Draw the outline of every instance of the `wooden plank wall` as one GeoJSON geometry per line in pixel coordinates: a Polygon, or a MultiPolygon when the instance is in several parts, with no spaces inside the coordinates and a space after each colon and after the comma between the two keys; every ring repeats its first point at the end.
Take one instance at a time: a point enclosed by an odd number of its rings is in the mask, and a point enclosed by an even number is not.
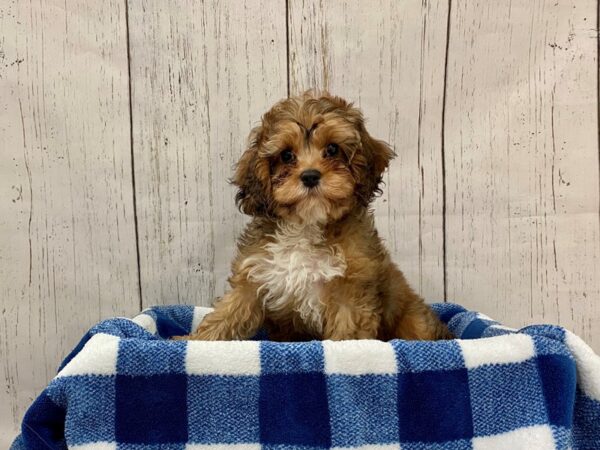
{"type": "Polygon", "coordinates": [[[246,0],[234,3],[217,1],[144,0],[130,3],[130,51],[135,181],[140,251],[141,286],[143,305],[190,303],[210,304],[215,295],[223,292],[235,246],[235,238],[240,232],[245,219],[234,207],[234,191],[228,182],[232,167],[244,148],[249,131],[269,105],[287,94],[286,59],[286,6],[284,0],[270,1],[268,9],[255,0],[246,0]]]}
{"type": "Polygon", "coordinates": [[[378,0],[367,8],[364,1],[254,0],[234,1],[111,0],[107,2],[36,0],[24,4],[13,0],[0,3],[0,358],[3,384],[0,394],[0,446],[6,449],[27,406],[52,376],[59,361],[94,322],[112,315],[130,316],[143,307],[160,303],[208,303],[223,291],[235,240],[245,220],[233,206],[233,191],[227,183],[231,167],[244,148],[246,136],[266,108],[277,99],[310,88],[324,88],[355,101],[364,111],[373,134],[392,143],[399,154],[386,177],[386,192],[375,204],[377,223],[393,255],[417,290],[431,301],[447,298],[516,326],[534,322],[559,323],[577,332],[600,352],[600,171],[598,133],[598,2],[594,0],[446,0],[378,0]]]}
{"type": "Polygon", "coordinates": [[[59,363],[90,325],[108,316],[134,314],[140,307],[136,250],[130,141],[126,12],[123,2],[115,0],[104,2],[34,0],[30,2],[0,2],[0,211],[0,358],[2,385],[0,392],[0,448],[8,448],[26,408],[53,376],[59,363]]]}
{"type": "Polygon", "coordinates": [[[531,1],[495,2],[462,0],[453,3],[450,21],[445,115],[446,247],[448,297],[517,326],[538,322],[558,323],[577,332],[600,351],[600,247],[598,147],[598,105],[597,2],[592,0],[531,1]]]}

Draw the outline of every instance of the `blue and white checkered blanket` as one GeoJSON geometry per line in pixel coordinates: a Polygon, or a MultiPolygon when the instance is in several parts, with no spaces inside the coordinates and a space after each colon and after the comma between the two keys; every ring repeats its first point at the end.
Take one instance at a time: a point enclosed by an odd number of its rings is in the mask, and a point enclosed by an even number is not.
{"type": "Polygon", "coordinates": [[[488,318],[455,305],[438,304],[433,307],[460,340],[436,342],[368,341],[277,343],[261,340],[233,342],[168,341],[164,338],[188,333],[197,326],[209,309],[178,306],[152,308],[132,320],[119,318],[107,320],[92,328],[65,361],[58,374],[30,408],[23,421],[22,434],[14,443],[12,449],[146,450],[153,449],[201,450],[308,449],[346,448],[419,450],[424,449],[600,449],[600,358],[574,334],[554,326],[532,326],[518,331],[505,328],[488,318]]]}

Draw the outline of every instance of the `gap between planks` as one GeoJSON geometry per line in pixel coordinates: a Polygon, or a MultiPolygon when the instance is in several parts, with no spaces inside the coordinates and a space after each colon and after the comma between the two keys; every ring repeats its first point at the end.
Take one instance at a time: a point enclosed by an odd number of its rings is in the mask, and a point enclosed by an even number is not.
{"type": "Polygon", "coordinates": [[[135,167],[134,142],[133,131],[133,110],[132,87],[131,64],[130,28],[129,15],[129,0],[125,0],[125,14],[126,36],[127,55],[128,75],[128,97],[129,119],[129,137],[131,165],[132,189],[132,198],[134,222],[134,230],[136,251],[137,269],[138,285],[139,311],[141,312],[143,308],[143,296],[141,274],[141,264],[139,240],[139,232],[137,210],[135,167]]]}

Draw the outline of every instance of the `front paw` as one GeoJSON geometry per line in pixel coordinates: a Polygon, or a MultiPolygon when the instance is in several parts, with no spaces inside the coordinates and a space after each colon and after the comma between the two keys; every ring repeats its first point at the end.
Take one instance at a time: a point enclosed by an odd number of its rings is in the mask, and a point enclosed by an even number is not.
{"type": "Polygon", "coordinates": [[[212,324],[206,323],[200,325],[195,332],[189,335],[185,336],[181,336],[173,337],[177,340],[192,340],[215,341],[219,341],[232,340],[233,338],[229,330],[220,324],[212,324]]]}
{"type": "Polygon", "coordinates": [[[170,340],[177,341],[183,341],[190,340],[191,335],[184,335],[180,336],[172,336],[168,339],[170,340]]]}
{"type": "Polygon", "coordinates": [[[219,337],[219,335],[207,333],[195,333],[190,335],[178,336],[172,336],[169,340],[180,341],[190,341],[194,340],[213,341],[228,340],[219,337]]]}

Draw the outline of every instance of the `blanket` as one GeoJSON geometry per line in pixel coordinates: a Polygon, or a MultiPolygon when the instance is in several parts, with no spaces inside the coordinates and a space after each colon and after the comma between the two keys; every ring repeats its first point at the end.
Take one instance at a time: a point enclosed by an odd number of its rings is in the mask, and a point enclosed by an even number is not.
{"type": "Polygon", "coordinates": [[[113,318],[94,326],[65,360],[58,373],[29,409],[23,420],[22,431],[11,449],[145,450],[154,449],[194,450],[323,449],[512,449],[600,449],[600,358],[577,336],[556,326],[530,326],[517,331],[503,326],[485,316],[452,304],[438,304],[431,306],[459,339],[435,342],[402,341],[317,341],[301,343],[274,343],[259,335],[254,340],[231,342],[171,341],[170,336],[188,334],[211,309],[182,306],[153,307],[133,319],[113,318]]]}

